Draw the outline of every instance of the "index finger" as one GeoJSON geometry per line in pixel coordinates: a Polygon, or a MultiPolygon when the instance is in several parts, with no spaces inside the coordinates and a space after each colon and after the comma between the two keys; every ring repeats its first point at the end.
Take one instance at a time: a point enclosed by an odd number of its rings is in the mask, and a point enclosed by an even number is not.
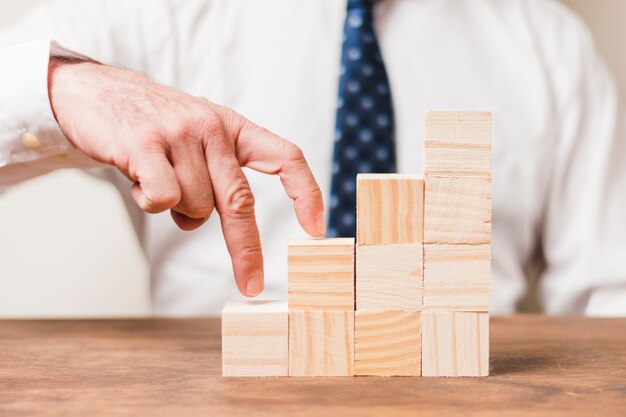
{"type": "Polygon", "coordinates": [[[294,201],[294,209],[299,222],[303,229],[309,234],[316,237],[324,235],[326,231],[322,193],[312,173],[301,149],[294,144],[242,117],[240,127],[235,137],[235,147],[237,157],[241,165],[268,174],[278,175],[288,196],[294,201]]]}

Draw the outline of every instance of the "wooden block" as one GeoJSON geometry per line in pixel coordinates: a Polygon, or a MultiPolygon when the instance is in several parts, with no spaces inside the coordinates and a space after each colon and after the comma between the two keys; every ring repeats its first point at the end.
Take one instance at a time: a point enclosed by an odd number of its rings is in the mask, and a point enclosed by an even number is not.
{"type": "Polygon", "coordinates": [[[489,372],[489,314],[485,312],[431,312],[423,311],[422,316],[422,376],[487,376],[489,372]]]}
{"type": "Polygon", "coordinates": [[[424,244],[424,251],[423,310],[469,311],[489,311],[490,278],[491,250],[490,244],[474,245],[454,245],[424,244]]]}
{"type": "Polygon", "coordinates": [[[223,376],[288,376],[288,318],[287,303],[283,301],[241,301],[227,303],[222,312],[222,354],[223,376]]]}
{"type": "Polygon", "coordinates": [[[300,240],[290,242],[288,250],[288,305],[290,310],[298,309],[303,310],[339,310],[354,311],[354,238],[333,238],[331,239],[322,239],[300,240]]]}
{"type": "Polygon", "coordinates": [[[355,375],[400,376],[419,376],[421,371],[421,313],[414,311],[356,311],[355,316],[355,375]]]}
{"type": "Polygon", "coordinates": [[[448,111],[433,110],[425,112],[424,116],[425,124],[425,138],[431,139],[448,140],[456,139],[467,142],[490,143],[491,139],[491,133],[492,113],[484,111],[448,111]]]}
{"type": "Polygon", "coordinates": [[[356,258],[356,310],[365,311],[408,310],[418,311],[422,309],[423,247],[420,243],[419,245],[357,245],[356,258]]]}
{"type": "Polygon", "coordinates": [[[290,310],[289,315],[289,376],[354,376],[354,311],[320,311],[290,310]]]}
{"type": "Polygon", "coordinates": [[[487,112],[453,111],[431,111],[425,113],[424,167],[426,174],[447,175],[470,175],[489,176],[491,169],[491,113],[487,112]]]}
{"type": "Polygon", "coordinates": [[[357,243],[362,245],[387,244],[421,244],[423,240],[423,212],[424,182],[423,178],[417,176],[393,174],[358,174],[357,179],[357,243]]]}
{"type": "Polygon", "coordinates": [[[491,239],[491,209],[492,205],[490,177],[449,177],[427,176],[426,181],[424,221],[424,243],[489,243],[491,239]]]}

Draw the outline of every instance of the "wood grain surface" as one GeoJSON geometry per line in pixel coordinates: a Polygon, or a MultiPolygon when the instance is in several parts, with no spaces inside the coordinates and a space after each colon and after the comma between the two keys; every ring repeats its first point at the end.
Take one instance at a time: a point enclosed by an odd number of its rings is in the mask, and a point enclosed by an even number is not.
{"type": "Polygon", "coordinates": [[[355,375],[368,376],[420,376],[421,372],[421,313],[417,311],[355,311],[355,334],[354,343],[355,375]]]}
{"type": "Polygon", "coordinates": [[[624,417],[626,408],[626,319],[549,318],[541,316],[515,316],[491,319],[491,347],[490,376],[485,378],[349,377],[339,378],[222,378],[221,373],[220,344],[220,321],[216,319],[73,321],[0,321],[0,416],[204,416],[439,416],[587,416],[594,415],[624,417]]]}
{"type": "Polygon", "coordinates": [[[316,239],[290,241],[288,248],[288,310],[331,310],[354,311],[354,238],[324,238],[316,239]]]}
{"type": "Polygon", "coordinates": [[[492,115],[488,112],[448,111],[427,111],[424,116],[424,171],[426,175],[436,174],[443,175],[468,175],[489,176],[491,169],[491,145],[492,115]]]}
{"type": "Polygon", "coordinates": [[[424,221],[424,243],[468,244],[491,243],[492,206],[492,182],[490,177],[455,177],[427,176],[425,186],[424,221]]]}
{"type": "Polygon", "coordinates": [[[424,244],[423,310],[465,311],[488,311],[490,290],[491,244],[461,245],[424,244]]]}
{"type": "Polygon", "coordinates": [[[489,369],[489,316],[488,312],[444,311],[424,311],[422,315],[422,375],[426,377],[455,377],[466,376],[470,377],[487,376],[489,369]]]}
{"type": "Polygon", "coordinates": [[[398,174],[357,174],[357,210],[356,242],[361,245],[412,244],[421,244],[423,240],[424,200],[424,181],[422,176],[398,174]]]}
{"type": "Polygon", "coordinates": [[[423,245],[356,245],[356,310],[366,311],[409,310],[422,311],[423,263],[423,245]]]}
{"type": "Polygon", "coordinates": [[[250,300],[248,301],[231,301],[226,303],[222,313],[222,360],[224,376],[288,376],[288,310],[286,301],[262,301],[250,300]]]}
{"type": "Polygon", "coordinates": [[[289,375],[298,377],[307,376],[354,376],[354,311],[334,311],[330,310],[322,311],[289,310],[289,375]]]}

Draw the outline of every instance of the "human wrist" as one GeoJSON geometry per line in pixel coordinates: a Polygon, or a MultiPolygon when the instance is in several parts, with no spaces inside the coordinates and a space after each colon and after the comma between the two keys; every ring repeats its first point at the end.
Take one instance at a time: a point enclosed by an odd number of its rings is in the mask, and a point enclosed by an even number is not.
{"type": "Polygon", "coordinates": [[[67,104],[73,101],[76,88],[75,87],[78,81],[77,76],[80,72],[87,69],[92,66],[99,66],[100,64],[93,61],[72,57],[56,56],[51,56],[49,61],[48,70],[48,95],[52,112],[59,126],[69,140],[72,141],[68,129],[65,111],[67,104]]]}

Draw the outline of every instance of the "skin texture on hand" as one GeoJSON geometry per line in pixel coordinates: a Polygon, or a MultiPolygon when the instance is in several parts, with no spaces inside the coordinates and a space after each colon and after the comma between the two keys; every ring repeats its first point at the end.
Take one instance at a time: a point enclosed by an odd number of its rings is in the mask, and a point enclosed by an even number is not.
{"type": "Polygon", "coordinates": [[[262,251],[254,210],[254,197],[241,167],[247,167],[263,173],[279,176],[288,195],[294,202],[295,213],[303,229],[313,237],[325,234],[324,210],[321,192],[300,149],[295,145],[246,119],[232,110],[154,82],[143,76],[128,70],[89,62],[67,62],[52,58],[49,67],[49,93],[51,106],[61,129],[75,146],[93,159],[116,167],[133,182],[132,195],[141,209],[150,214],[170,210],[174,222],[183,230],[191,230],[203,225],[214,209],[218,212],[238,288],[246,296],[260,295],[264,288],[262,251]]]}

